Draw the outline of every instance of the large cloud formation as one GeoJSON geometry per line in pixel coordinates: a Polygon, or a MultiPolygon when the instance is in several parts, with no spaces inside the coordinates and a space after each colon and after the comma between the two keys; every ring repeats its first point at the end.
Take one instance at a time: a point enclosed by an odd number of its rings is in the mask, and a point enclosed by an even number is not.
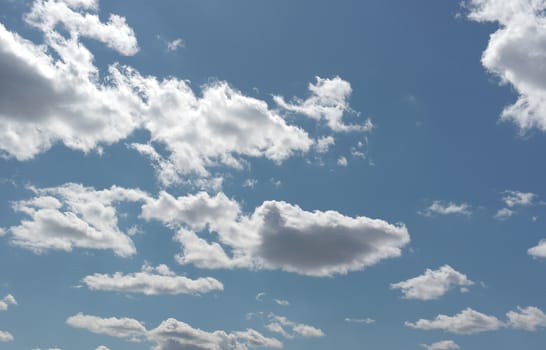
{"type": "Polygon", "coordinates": [[[523,132],[534,127],[546,132],[546,67],[543,63],[546,59],[546,17],[544,11],[546,7],[546,0],[469,0],[465,2],[468,11],[468,17],[472,20],[480,22],[496,22],[501,27],[491,35],[488,46],[482,57],[482,64],[487,70],[500,78],[503,84],[510,84],[519,94],[517,101],[504,109],[500,119],[513,121],[523,132]]]}
{"type": "Polygon", "coordinates": [[[165,192],[161,192],[158,198],[149,200],[142,206],[142,217],[148,220],[159,220],[177,230],[176,239],[182,244],[183,252],[178,257],[178,262],[185,265],[190,263],[202,268],[227,268],[244,267],[254,269],[278,269],[310,276],[329,276],[362,269],[375,264],[384,259],[400,256],[402,247],[410,241],[409,234],[405,226],[390,224],[386,221],[364,217],[349,217],[335,211],[307,211],[295,205],[280,201],[265,201],[249,215],[243,214],[238,204],[221,193],[211,196],[205,192],[176,198],[165,192]],[[210,242],[200,237],[196,232],[208,230],[217,234],[218,242],[210,242]],[[230,248],[232,252],[225,252],[224,247],[230,248]]]}
{"type": "Polygon", "coordinates": [[[79,313],[66,319],[67,324],[73,327],[84,329],[94,333],[107,335],[134,341],[148,340],[156,343],[155,350],[244,350],[257,347],[282,348],[283,344],[276,339],[266,337],[254,329],[248,329],[244,331],[227,332],[222,330],[210,332],[195,328],[186,323],[170,318],[164,321],[157,327],[149,330],[139,321],[129,318],[118,318],[114,317],[104,318],[79,313]]]}

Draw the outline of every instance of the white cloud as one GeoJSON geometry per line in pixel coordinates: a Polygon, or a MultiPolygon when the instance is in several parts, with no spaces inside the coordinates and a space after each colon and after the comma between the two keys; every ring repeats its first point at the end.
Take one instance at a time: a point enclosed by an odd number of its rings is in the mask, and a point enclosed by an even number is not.
{"type": "Polygon", "coordinates": [[[124,338],[131,341],[141,341],[146,339],[156,343],[152,350],[244,350],[257,347],[282,348],[283,344],[276,339],[266,337],[252,329],[229,333],[222,330],[210,332],[194,328],[190,325],[172,318],[165,320],[156,328],[147,330],[141,322],[130,318],[101,318],[80,313],[67,319],[67,324],[73,327],[85,329],[93,333],[109,335],[115,337],[124,338]]]}
{"type": "Polygon", "coordinates": [[[400,289],[404,295],[404,298],[411,299],[428,300],[437,299],[445,294],[451,289],[456,286],[463,287],[474,285],[474,282],[468,279],[466,275],[457,271],[448,265],[445,265],[436,270],[426,269],[425,274],[401,282],[390,284],[391,289],[400,289]]]}
{"type": "Polygon", "coordinates": [[[102,345],[98,347],[94,350],[111,350],[107,347],[102,345]]]}
{"type": "Polygon", "coordinates": [[[330,147],[334,145],[335,143],[335,139],[331,136],[325,136],[320,138],[316,141],[315,148],[318,154],[319,153],[327,153],[330,147]]]}
{"type": "Polygon", "coordinates": [[[517,206],[527,206],[531,205],[536,197],[536,194],[528,192],[510,191],[504,191],[502,199],[507,206],[511,208],[517,206]]]}
{"type": "Polygon", "coordinates": [[[505,220],[511,217],[514,213],[514,211],[508,208],[502,208],[498,210],[495,215],[494,218],[498,220],[505,220]]]}
{"type": "Polygon", "coordinates": [[[345,318],[344,322],[350,323],[369,324],[370,324],[377,322],[373,319],[369,318],[345,318]]]}
{"type": "Polygon", "coordinates": [[[135,254],[136,250],[132,240],[117,227],[117,213],[114,204],[120,202],[134,202],[141,201],[147,198],[147,194],[139,190],[121,188],[113,185],[110,189],[98,190],[73,183],[69,183],[62,186],[43,189],[31,188],[35,195],[32,199],[15,202],[13,206],[16,211],[26,214],[30,219],[23,219],[18,226],[13,226],[9,228],[12,243],[39,253],[49,250],[57,250],[70,251],[74,248],[99,249],[109,249],[119,256],[125,257],[135,254]]]}
{"type": "Polygon", "coordinates": [[[6,331],[4,331],[0,330],[0,342],[10,342],[14,340],[14,338],[12,334],[6,331]]]}
{"type": "Polygon", "coordinates": [[[346,157],[342,156],[338,158],[337,163],[339,166],[346,167],[348,164],[348,159],[347,161],[346,157]]]}
{"type": "Polygon", "coordinates": [[[543,311],[536,307],[529,306],[525,308],[518,307],[518,311],[511,311],[506,314],[508,318],[508,325],[513,328],[518,329],[529,331],[535,331],[538,327],[546,328],[546,315],[543,311]]]}
{"type": "Polygon", "coordinates": [[[17,305],[17,302],[13,295],[9,294],[4,297],[4,298],[0,300],[0,311],[4,311],[8,310],[9,306],[12,305],[17,305]]]}
{"type": "Polygon", "coordinates": [[[82,313],[79,313],[68,318],[66,322],[70,327],[85,329],[93,333],[107,335],[120,338],[126,338],[132,341],[142,341],[146,335],[147,331],[144,325],[139,321],[129,318],[118,318],[114,317],[106,318],[101,318],[96,316],[86,315],[82,313]]]}
{"type": "Polygon", "coordinates": [[[256,300],[261,302],[262,300],[263,302],[263,298],[266,294],[265,292],[261,292],[257,294],[255,298],[256,300]]]}
{"type": "Polygon", "coordinates": [[[141,272],[129,274],[124,274],[117,272],[112,275],[104,274],[94,274],[86,277],[82,280],[89,288],[93,290],[141,293],[147,295],[170,294],[198,294],[207,293],[212,291],[223,290],[224,287],[222,283],[211,277],[192,279],[182,276],[177,276],[165,265],[161,265],[154,267],[148,265],[144,265],[141,272]]]}
{"type": "Polygon", "coordinates": [[[336,132],[357,131],[368,131],[372,129],[373,125],[369,119],[362,125],[349,125],[344,123],[342,119],[345,113],[354,113],[349,105],[349,98],[352,92],[351,84],[337,76],[331,79],[316,77],[316,84],[310,83],[308,89],[312,95],[305,100],[295,98],[292,103],[286,102],[284,98],[280,96],[274,96],[274,101],[281,107],[287,110],[305,115],[316,120],[321,120],[325,121],[330,129],[336,132]]]}
{"type": "Polygon", "coordinates": [[[425,216],[440,215],[458,214],[463,215],[471,215],[470,206],[466,203],[457,204],[452,202],[438,201],[434,201],[431,205],[423,211],[418,213],[425,216]]]}
{"type": "Polygon", "coordinates": [[[421,346],[428,350],[455,350],[460,349],[459,345],[454,342],[455,341],[449,340],[443,340],[445,341],[440,341],[429,345],[423,344],[421,344],[421,346]]]}
{"type": "Polygon", "coordinates": [[[4,228],[0,227],[0,237],[4,235],[5,235],[6,231],[4,228]]]}
{"type": "Polygon", "coordinates": [[[177,51],[180,48],[184,48],[185,46],[185,42],[183,39],[179,38],[178,38],[171,41],[167,42],[167,50],[171,52],[173,51],[177,51]]]}
{"type": "Polygon", "coordinates": [[[497,22],[501,27],[490,36],[488,46],[482,56],[482,65],[491,73],[499,77],[502,84],[510,84],[519,94],[518,100],[512,105],[505,108],[501,115],[501,119],[513,121],[523,132],[532,128],[537,128],[546,132],[546,68],[543,63],[546,57],[546,17],[544,13],[546,6],[546,1],[542,0],[468,0],[464,3],[468,9],[468,17],[472,20],[480,22],[497,22]]]}
{"type": "Polygon", "coordinates": [[[274,332],[280,334],[284,337],[290,339],[295,337],[296,335],[304,337],[321,337],[325,336],[324,332],[320,329],[309,325],[294,322],[290,320],[285,317],[276,315],[272,313],[268,315],[269,323],[265,326],[269,331],[274,332]],[[285,329],[289,329],[288,331],[285,329]]]}
{"type": "Polygon", "coordinates": [[[284,306],[289,306],[290,304],[290,302],[286,300],[276,299],[274,299],[274,302],[279,305],[284,306]]]}
{"type": "Polygon", "coordinates": [[[375,264],[381,260],[400,256],[402,247],[411,240],[404,225],[392,225],[382,220],[363,217],[348,217],[334,211],[306,211],[295,205],[277,201],[266,201],[250,215],[244,215],[238,204],[221,193],[211,196],[203,192],[197,194],[175,198],[165,192],[161,192],[158,199],[149,200],[142,208],[142,217],[148,220],[154,219],[159,220],[173,228],[179,228],[175,239],[182,243],[183,253],[176,258],[180,264],[193,264],[201,268],[229,268],[244,267],[254,269],[278,269],[310,276],[331,276],[361,269],[375,264]],[[218,242],[210,242],[198,236],[197,231],[208,230],[217,234],[218,242]],[[227,254],[223,247],[230,248],[227,254]]]}
{"type": "Polygon", "coordinates": [[[409,322],[405,322],[406,326],[418,329],[427,330],[433,330],[437,329],[457,334],[472,334],[497,330],[503,326],[502,322],[493,316],[483,314],[470,308],[468,308],[453,316],[449,316],[440,314],[435,319],[431,320],[421,319],[413,323],[409,322]]]}
{"type": "Polygon", "coordinates": [[[258,182],[258,180],[256,179],[246,179],[242,184],[243,187],[252,188],[254,188],[258,182]]]}
{"type": "Polygon", "coordinates": [[[528,254],[534,257],[539,258],[546,258],[546,239],[543,239],[535,246],[528,249],[528,254]]]}

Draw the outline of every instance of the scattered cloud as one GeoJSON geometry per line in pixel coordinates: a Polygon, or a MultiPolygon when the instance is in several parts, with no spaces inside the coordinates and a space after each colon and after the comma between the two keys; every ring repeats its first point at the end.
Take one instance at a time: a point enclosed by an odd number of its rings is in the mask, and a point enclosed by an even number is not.
{"type": "Polygon", "coordinates": [[[266,294],[265,292],[261,292],[257,294],[255,298],[256,300],[261,302],[262,300],[263,302],[263,298],[266,294]]]}
{"type": "Polygon", "coordinates": [[[488,45],[482,56],[482,64],[488,72],[500,78],[501,84],[510,84],[517,92],[519,96],[516,102],[502,110],[501,119],[514,122],[523,133],[533,127],[546,132],[546,83],[543,78],[546,73],[546,69],[543,63],[546,52],[546,28],[544,24],[546,17],[544,13],[546,2],[539,0],[468,0],[464,2],[468,12],[468,19],[479,22],[497,22],[500,27],[490,37],[488,45]]]}
{"type": "Polygon", "coordinates": [[[472,334],[497,330],[503,326],[502,322],[497,319],[496,317],[483,314],[470,308],[468,308],[453,316],[439,315],[434,319],[432,320],[421,319],[413,323],[411,322],[405,322],[405,325],[409,327],[424,330],[442,330],[457,334],[472,334]]]}
{"type": "Polygon", "coordinates": [[[466,203],[457,204],[452,202],[438,201],[434,201],[429,207],[424,210],[418,213],[425,216],[442,215],[449,215],[453,214],[466,215],[471,215],[470,206],[466,203]]]}
{"type": "Polygon", "coordinates": [[[257,179],[246,179],[242,184],[243,187],[252,188],[253,188],[257,185],[258,181],[257,179]]]}
{"type": "Polygon", "coordinates": [[[192,279],[182,276],[178,276],[165,265],[160,265],[155,267],[145,264],[140,272],[129,274],[124,274],[117,272],[112,275],[104,274],[95,274],[84,277],[83,281],[91,290],[110,291],[136,293],[141,293],[147,295],[169,294],[173,295],[182,294],[201,294],[213,291],[221,291],[224,287],[222,283],[211,277],[192,279]]]}
{"type": "Polygon", "coordinates": [[[305,115],[313,119],[325,121],[330,129],[336,132],[359,131],[368,131],[373,128],[373,124],[369,119],[362,125],[349,125],[344,123],[342,119],[345,113],[354,113],[349,104],[349,98],[352,92],[351,84],[337,76],[331,79],[316,77],[316,84],[310,83],[308,87],[311,94],[306,100],[295,98],[292,103],[286,102],[284,98],[280,96],[274,96],[274,100],[280,107],[289,111],[305,115]]]}
{"type": "Polygon", "coordinates": [[[228,350],[244,350],[257,347],[282,348],[283,344],[276,339],[266,337],[252,329],[229,333],[222,330],[209,332],[191,327],[190,325],[172,318],[167,319],[154,329],[147,330],[141,322],[130,318],[102,318],[95,316],[89,316],[80,313],[67,319],[67,324],[73,327],[85,329],[93,333],[102,334],[134,341],[148,340],[156,343],[153,350],[172,350],[176,349],[207,350],[217,349],[228,350]]]}
{"type": "Polygon", "coordinates": [[[306,211],[295,205],[280,201],[267,201],[255,209],[251,215],[243,215],[238,203],[228,198],[222,192],[212,197],[205,192],[176,198],[165,192],[161,192],[158,199],[149,199],[142,208],[142,217],[148,220],[158,220],[175,229],[179,229],[174,238],[182,244],[183,252],[176,258],[180,264],[193,264],[201,268],[225,268],[278,269],[310,276],[331,276],[335,274],[343,274],[373,265],[384,259],[401,256],[401,248],[411,240],[405,226],[390,224],[382,220],[363,217],[349,217],[334,211],[306,211]],[[219,242],[209,242],[195,233],[203,230],[208,230],[217,234],[219,242]],[[227,254],[224,247],[231,249],[227,254]]]}
{"type": "Polygon", "coordinates": [[[16,245],[31,250],[36,253],[42,253],[49,250],[57,250],[70,251],[74,248],[97,249],[109,249],[119,256],[126,257],[136,254],[136,250],[131,238],[119,229],[115,204],[119,202],[138,202],[147,198],[147,194],[139,190],[129,189],[113,186],[109,189],[99,190],[73,183],[69,183],[61,186],[41,189],[29,188],[35,195],[33,199],[18,201],[13,204],[13,209],[26,215],[31,219],[23,219],[18,226],[13,226],[8,229],[11,234],[11,242],[16,245]]]}
{"type": "Polygon", "coordinates": [[[348,165],[348,161],[346,157],[342,156],[338,158],[337,163],[339,166],[346,167],[348,165]]]}
{"type": "Polygon", "coordinates": [[[373,319],[369,318],[345,318],[344,322],[350,323],[369,324],[370,324],[377,322],[373,319]]]}
{"type": "Polygon", "coordinates": [[[274,299],[274,302],[279,305],[284,306],[289,306],[290,304],[290,302],[286,300],[276,299],[274,299]]]}
{"type": "Polygon", "coordinates": [[[276,315],[272,313],[268,315],[269,323],[265,326],[269,331],[277,333],[282,335],[283,337],[291,339],[295,337],[296,335],[304,337],[321,337],[325,336],[324,332],[320,329],[309,325],[294,322],[290,320],[285,317],[276,315]]]}
{"type": "Polygon", "coordinates": [[[506,314],[508,321],[508,325],[513,328],[518,329],[529,331],[535,331],[539,328],[546,328],[546,315],[543,311],[536,307],[531,306],[524,308],[518,307],[518,311],[511,311],[506,314]]]}
{"type": "Polygon", "coordinates": [[[184,48],[186,44],[184,40],[182,38],[178,38],[167,42],[167,50],[170,52],[176,51],[180,48],[184,48]]]}
{"type": "Polygon", "coordinates": [[[502,199],[505,204],[510,208],[517,206],[527,206],[531,205],[536,197],[536,194],[528,192],[510,191],[504,191],[502,199]]]}
{"type": "Polygon", "coordinates": [[[448,265],[445,265],[436,270],[427,269],[424,274],[401,282],[390,284],[391,289],[400,289],[404,295],[404,298],[410,299],[429,300],[437,299],[445,294],[454,287],[459,287],[464,288],[472,285],[475,283],[468,279],[466,275],[457,271],[448,265]]]}
{"type": "Polygon", "coordinates": [[[6,331],[4,331],[0,330],[0,342],[10,342],[14,340],[14,338],[12,334],[6,331]]]}
{"type": "Polygon", "coordinates": [[[546,258],[546,239],[543,239],[535,246],[528,249],[528,254],[536,258],[546,258]]]}
{"type": "Polygon", "coordinates": [[[12,305],[17,305],[17,302],[13,295],[9,294],[4,297],[4,298],[0,300],[0,311],[4,311],[8,310],[9,306],[12,305]]]}
{"type": "Polygon", "coordinates": [[[427,350],[456,350],[461,348],[454,341],[450,340],[443,340],[445,341],[440,341],[429,345],[423,344],[420,345],[425,348],[427,350]]]}
{"type": "Polygon", "coordinates": [[[317,153],[326,153],[329,151],[330,147],[334,145],[335,143],[335,139],[331,136],[325,136],[320,138],[316,140],[315,148],[317,153]]]}
{"type": "Polygon", "coordinates": [[[502,208],[497,211],[494,217],[495,219],[500,220],[505,220],[511,217],[514,213],[514,211],[508,208],[502,208]]]}

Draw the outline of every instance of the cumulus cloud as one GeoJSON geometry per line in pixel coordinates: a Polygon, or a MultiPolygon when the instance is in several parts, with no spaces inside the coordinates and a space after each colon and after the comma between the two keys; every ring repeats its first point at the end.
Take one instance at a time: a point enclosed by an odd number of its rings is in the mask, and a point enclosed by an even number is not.
{"type": "Polygon", "coordinates": [[[137,293],[148,295],[169,294],[173,295],[180,294],[201,294],[213,291],[223,290],[224,287],[222,283],[211,277],[192,279],[182,276],[177,276],[165,265],[160,265],[155,267],[145,264],[140,272],[128,274],[124,274],[117,272],[112,275],[104,274],[95,274],[84,277],[83,281],[91,290],[110,291],[137,293]]]}
{"type": "Polygon", "coordinates": [[[531,306],[524,308],[518,307],[518,311],[511,311],[506,314],[508,321],[508,325],[513,328],[518,329],[529,331],[534,331],[540,328],[546,328],[546,315],[543,311],[536,307],[531,306]]]}
{"type": "Polygon", "coordinates": [[[406,326],[413,328],[425,330],[442,330],[457,334],[472,334],[496,330],[502,327],[504,324],[495,317],[478,312],[470,308],[468,308],[453,316],[449,316],[440,314],[434,320],[421,319],[413,323],[405,321],[406,326]]]}
{"type": "Polygon", "coordinates": [[[139,190],[133,189],[127,189],[115,186],[108,189],[98,190],[73,183],[69,183],[61,186],[41,189],[35,188],[30,188],[35,195],[32,199],[15,202],[13,208],[29,217],[29,219],[23,219],[18,226],[13,226],[9,228],[11,242],[16,245],[31,250],[36,253],[40,253],[50,250],[57,250],[70,251],[75,248],[96,249],[106,249],[113,250],[115,254],[125,257],[135,254],[136,250],[131,238],[119,229],[115,204],[119,202],[138,202],[147,198],[147,194],[139,190]]]}
{"type": "Polygon", "coordinates": [[[546,239],[543,239],[535,246],[528,249],[528,254],[534,257],[539,258],[546,258],[546,239]]]}
{"type": "Polygon", "coordinates": [[[266,337],[251,328],[244,331],[228,332],[221,330],[210,332],[195,328],[186,323],[170,318],[164,321],[154,329],[147,330],[142,323],[134,319],[126,318],[101,318],[80,313],[67,319],[67,324],[73,327],[85,329],[94,333],[108,335],[134,341],[148,340],[156,343],[153,350],[215,350],[219,349],[226,350],[244,350],[257,347],[282,348],[283,344],[276,339],[266,337]]]}
{"type": "Polygon", "coordinates": [[[4,298],[0,300],[0,311],[4,311],[8,310],[9,306],[12,305],[17,305],[17,302],[13,295],[9,294],[4,297],[4,298]]]}
{"type": "Polygon", "coordinates": [[[433,203],[427,208],[419,213],[424,216],[443,215],[457,214],[464,215],[471,215],[470,206],[466,203],[457,204],[452,202],[438,201],[433,201],[433,203]]]}
{"type": "Polygon", "coordinates": [[[421,344],[421,346],[428,350],[455,350],[460,349],[459,345],[457,344],[452,340],[443,340],[445,341],[440,341],[429,345],[423,344],[421,344]]]}
{"type": "Polygon", "coordinates": [[[142,341],[147,332],[145,326],[140,322],[134,319],[128,318],[118,318],[114,317],[106,318],[101,318],[96,316],[86,315],[82,313],[79,313],[68,318],[65,322],[71,327],[84,329],[93,333],[107,335],[120,338],[125,338],[134,341],[142,341]]]}
{"type": "Polygon", "coordinates": [[[498,210],[495,215],[494,218],[498,220],[505,220],[511,217],[514,213],[514,211],[508,208],[502,208],[498,210]]]}
{"type": "Polygon", "coordinates": [[[0,342],[10,342],[14,340],[14,338],[12,334],[6,331],[4,331],[0,330],[0,342]]]}
{"type": "Polygon", "coordinates": [[[527,206],[531,205],[536,197],[536,194],[528,192],[512,191],[504,191],[502,199],[507,206],[511,208],[517,206],[527,206]]]}
{"type": "Polygon", "coordinates": [[[337,76],[331,79],[316,77],[316,84],[310,83],[308,87],[311,94],[308,98],[304,100],[295,97],[292,102],[288,102],[281,96],[274,96],[274,100],[280,107],[292,112],[299,113],[314,119],[325,121],[329,128],[336,132],[357,131],[368,131],[372,129],[373,125],[369,119],[362,125],[352,125],[344,123],[343,119],[344,113],[354,113],[350,107],[349,100],[352,90],[350,83],[337,76]]]}
{"type": "Polygon", "coordinates": [[[402,225],[392,225],[382,220],[363,217],[349,217],[334,211],[306,211],[295,205],[279,201],[267,201],[255,209],[251,215],[243,214],[238,204],[221,193],[211,196],[204,192],[176,198],[163,191],[157,199],[148,200],[142,208],[142,217],[148,220],[159,220],[173,228],[178,229],[175,239],[182,244],[182,252],[176,259],[181,264],[193,264],[201,268],[225,268],[278,269],[310,276],[330,276],[336,274],[343,274],[373,265],[384,259],[400,256],[402,247],[408,243],[410,238],[407,229],[402,225]],[[195,232],[207,230],[216,234],[218,241],[208,242],[195,232]],[[232,250],[227,252],[224,247],[232,250]]]}
{"type": "Polygon", "coordinates": [[[480,22],[494,22],[499,24],[498,30],[491,35],[487,47],[482,56],[482,63],[487,71],[499,77],[502,84],[510,84],[519,94],[517,101],[504,109],[500,119],[514,122],[523,132],[532,128],[537,128],[546,132],[546,68],[543,63],[546,58],[546,17],[544,13],[546,6],[546,1],[542,0],[466,0],[465,5],[468,10],[468,19],[480,22]]]}
{"type": "Polygon", "coordinates": [[[272,313],[268,315],[269,322],[266,327],[269,331],[274,332],[280,334],[284,337],[290,339],[296,336],[309,337],[321,337],[325,336],[324,332],[320,329],[312,326],[301,323],[297,323],[290,320],[285,317],[276,315],[272,313]]]}
{"type": "Polygon", "coordinates": [[[462,288],[473,285],[474,282],[468,279],[466,275],[457,271],[448,265],[445,265],[436,270],[426,269],[425,274],[401,282],[390,284],[391,289],[400,289],[404,295],[404,298],[410,299],[429,300],[437,299],[445,294],[454,287],[458,286],[462,288]]]}

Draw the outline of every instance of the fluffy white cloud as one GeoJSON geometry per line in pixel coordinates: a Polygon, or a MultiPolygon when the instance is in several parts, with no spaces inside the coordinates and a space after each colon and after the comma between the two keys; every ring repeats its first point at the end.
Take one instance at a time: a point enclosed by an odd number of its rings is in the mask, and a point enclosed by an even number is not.
{"type": "Polygon", "coordinates": [[[17,305],[17,302],[13,295],[9,294],[4,297],[4,298],[0,300],[0,311],[4,311],[8,310],[9,306],[12,305],[17,305]]]}
{"type": "Polygon", "coordinates": [[[337,163],[339,166],[346,167],[348,165],[348,161],[346,157],[342,156],[338,158],[337,163]]]}
{"type": "Polygon", "coordinates": [[[381,260],[400,256],[402,247],[408,243],[410,238],[407,229],[402,225],[393,225],[381,220],[364,217],[348,217],[334,211],[306,211],[297,206],[285,202],[275,201],[266,201],[250,215],[244,215],[238,204],[221,193],[214,196],[203,193],[175,198],[163,191],[157,199],[150,200],[142,207],[142,217],[148,220],[157,219],[174,228],[180,227],[175,239],[182,243],[183,253],[176,258],[180,264],[193,264],[202,268],[229,268],[244,267],[254,269],[280,269],[290,272],[313,276],[329,276],[362,269],[375,264],[381,260]],[[210,242],[198,236],[196,232],[206,229],[217,234],[219,242],[210,242]],[[231,248],[229,254],[225,252],[224,247],[231,248]]]}
{"type": "Polygon", "coordinates": [[[82,313],[79,313],[68,318],[65,322],[71,327],[84,329],[97,334],[102,334],[120,338],[126,338],[133,341],[142,341],[147,331],[144,325],[139,321],[129,318],[118,318],[114,317],[108,318],[101,318],[96,316],[86,315],[82,313]]]}
{"type": "Polygon", "coordinates": [[[450,340],[443,340],[445,341],[440,341],[429,345],[423,344],[421,344],[421,346],[428,350],[456,350],[461,348],[454,341],[450,340]]]}
{"type": "Polygon", "coordinates": [[[14,340],[14,338],[12,334],[6,331],[4,331],[0,330],[0,342],[10,342],[14,340]]]}
{"type": "Polygon", "coordinates": [[[512,191],[504,191],[502,199],[507,206],[511,208],[517,206],[527,206],[531,205],[536,197],[536,194],[528,192],[512,191]]]}
{"type": "Polygon", "coordinates": [[[132,240],[118,228],[117,219],[117,213],[114,204],[120,202],[134,202],[141,201],[147,198],[147,194],[139,190],[121,188],[113,185],[110,189],[98,190],[77,184],[70,183],[62,186],[43,189],[31,188],[35,195],[32,199],[15,202],[14,209],[29,216],[31,218],[22,220],[20,224],[9,228],[12,243],[39,253],[49,250],[59,250],[70,251],[74,248],[99,249],[110,249],[120,256],[125,257],[135,254],[136,250],[132,240]]]}
{"type": "Polygon", "coordinates": [[[506,314],[508,318],[508,325],[513,328],[518,329],[529,331],[535,331],[538,327],[546,328],[546,315],[543,311],[536,307],[529,306],[525,308],[518,307],[518,311],[511,311],[506,314]]]}
{"type": "Polygon", "coordinates": [[[433,201],[433,202],[430,206],[420,213],[425,216],[431,216],[436,214],[441,215],[457,214],[466,215],[471,215],[470,206],[466,203],[457,204],[452,202],[437,201],[433,201]]]}
{"type": "Polygon", "coordinates": [[[514,213],[514,211],[508,208],[502,208],[498,210],[495,215],[494,218],[498,220],[505,220],[511,217],[514,213]]]}
{"type": "Polygon", "coordinates": [[[535,246],[528,249],[528,254],[534,257],[539,258],[546,258],[546,239],[543,239],[535,246]]]}
{"type": "Polygon", "coordinates": [[[326,122],[329,128],[336,132],[353,131],[367,131],[372,129],[373,125],[369,119],[362,125],[349,125],[344,123],[342,119],[346,112],[353,112],[349,105],[349,98],[352,92],[351,84],[337,76],[331,79],[316,77],[316,84],[310,83],[308,87],[311,94],[306,100],[295,98],[292,103],[286,102],[284,98],[280,96],[274,96],[274,101],[281,107],[289,111],[305,115],[316,120],[322,120],[326,122]]]}
{"type": "Polygon", "coordinates": [[[448,265],[445,265],[436,270],[426,269],[425,274],[401,282],[390,284],[391,289],[400,289],[404,295],[404,298],[410,299],[429,300],[436,299],[444,295],[452,288],[456,286],[464,287],[474,285],[474,282],[468,279],[466,275],[457,271],[448,265]]]}
{"type": "Polygon", "coordinates": [[[199,294],[206,293],[217,290],[223,290],[223,284],[217,280],[211,277],[192,279],[182,276],[177,276],[165,265],[161,265],[154,267],[148,265],[144,265],[141,272],[129,274],[124,274],[117,272],[112,275],[104,274],[94,274],[86,277],[82,280],[90,289],[95,290],[125,292],[138,293],[142,293],[146,295],[169,294],[199,294]]]}
{"type": "Polygon", "coordinates": [[[276,339],[266,337],[252,329],[229,333],[222,330],[210,332],[194,328],[188,324],[172,318],[167,319],[154,329],[147,330],[142,323],[134,319],[126,318],[101,318],[80,313],[67,319],[67,324],[73,327],[85,329],[94,333],[103,334],[135,341],[148,340],[156,343],[153,350],[244,350],[257,347],[282,348],[283,344],[276,339]]]}
{"type": "Polygon", "coordinates": [[[421,319],[413,323],[411,322],[405,322],[406,326],[418,329],[427,330],[432,330],[436,329],[458,334],[472,334],[496,330],[503,326],[502,322],[493,316],[483,314],[470,308],[468,308],[453,316],[449,316],[440,314],[435,319],[431,320],[421,319]]]}
{"type": "Polygon", "coordinates": [[[297,335],[304,337],[321,337],[325,336],[324,332],[320,329],[309,325],[294,322],[290,320],[285,317],[276,315],[272,313],[268,315],[269,323],[265,326],[269,331],[274,332],[280,334],[284,337],[290,339],[297,335]],[[285,329],[289,329],[288,331],[285,329]]]}
{"type": "Polygon", "coordinates": [[[330,147],[334,145],[335,143],[335,139],[331,136],[325,136],[320,138],[316,140],[315,148],[317,153],[327,153],[330,147]]]}
{"type": "Polygon", "coordinates": [[[543,63],[546,58],[546,17],[544,11],[546,7],[546,0],[467,0],[465,3],[468,10],[468,17],[472,20],[480,22],[497,22],[501,27],[490,36],[488,46],[482,56],[482,64],[487,70],[501,79],[501,83],[512,85],[519,95],[518,100],[512,105],[505,108],[501,115],[501,120],[512,120],[523,132],[534,127],[546,132],[546,68],[543,63]]]}

